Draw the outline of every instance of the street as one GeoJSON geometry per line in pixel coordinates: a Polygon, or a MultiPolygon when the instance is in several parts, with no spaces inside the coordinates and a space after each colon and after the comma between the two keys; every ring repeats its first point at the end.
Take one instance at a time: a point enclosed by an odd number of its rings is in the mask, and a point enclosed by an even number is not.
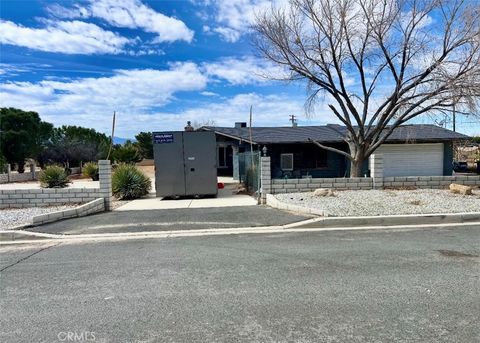
{"type": "Polygon", "coordinates": [[[234,235],[159,239],[146,239],[106,242],[43,244],[0,248],[0,342],[60,342],[65,341],[126,342],[479,342],[480,335],[480,228],[458,229],[379,231],[345,231],[234,235]]]}

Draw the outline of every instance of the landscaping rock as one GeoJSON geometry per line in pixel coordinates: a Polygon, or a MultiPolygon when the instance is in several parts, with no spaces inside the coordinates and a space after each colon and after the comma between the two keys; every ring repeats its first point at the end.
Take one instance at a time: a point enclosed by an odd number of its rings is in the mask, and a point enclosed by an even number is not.
{"type": "Polygon", "coordinates": [[[472,190],[473,188],[469,186],[457,184],[450,184],[449,188],[452,193],[455,193],[465,195],[472,195],[472,190]]]}
{"type": "Polygon", "coordinates": [[[473,212],[480,212],[480,190],[474,189],[472,195],[467,195],[454,194],[445,189],[422,189],[409,191],[405,190],[346,190],[336,192],[335,197],[319,196],[314,196],[313,192],[297,193],[289,193],[275,194],[275,198],[284,203],[294,205],[311,208],[325,212],[330,216],[365,216],[388,215],[415,214],[446,213],[473,212]]]}
{"type": "Polygon", "coordinates": [[[313,195],[318,197],[333,196],[335,195],[332,189],[320,188],[318,189],[316,189],[313,193],[313,195]]]}

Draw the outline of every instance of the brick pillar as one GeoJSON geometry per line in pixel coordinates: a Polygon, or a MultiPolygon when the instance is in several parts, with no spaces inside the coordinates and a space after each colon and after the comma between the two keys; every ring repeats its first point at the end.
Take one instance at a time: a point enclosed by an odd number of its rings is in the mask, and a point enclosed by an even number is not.
{"type": "Polygon", "coordinates": [[[99,171],[99,175],[100,191],[103,196],[105,200],[105,211],[111,211],[112,193],[112,172],[110,162],[109,160],[98,160],[99,171]]]}
{"type": "Polygon", "coordinates": [[[372,154],[370,158],[371,158],[370,163],[371,161],[371,176],[373,179],[373,185],[374,189],[378,189],[383,188],[383,155],[381,154],[372,154]]]}
{"type": "Polygon", "coordinates": [[[271,162],[270,157],[266,156],[262,156],[260,161],[260,165],[261,187],[261,202],[265,204],[266,198],[266,194],[272,193],[271,192],[271,162]]]}

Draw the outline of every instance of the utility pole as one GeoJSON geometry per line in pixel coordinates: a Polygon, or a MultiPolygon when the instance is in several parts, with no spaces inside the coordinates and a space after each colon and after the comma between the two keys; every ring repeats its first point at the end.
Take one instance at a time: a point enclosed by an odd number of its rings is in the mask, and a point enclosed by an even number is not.
{"type": "Polygon", "coordinates": [[[453,105],[453,117],[452,115],[453,119],[452,117],[453,121],[453,131],[456,132],[456,113],[455,102],[453,105]]]}
{"type": "Polygon", "coordinates": [[[296,127],[297,126],[296,117],[295,115],[291,115],[288,117],[290,117],[289,121],[290,120],[292,124],[292,127],[296,127]]]}

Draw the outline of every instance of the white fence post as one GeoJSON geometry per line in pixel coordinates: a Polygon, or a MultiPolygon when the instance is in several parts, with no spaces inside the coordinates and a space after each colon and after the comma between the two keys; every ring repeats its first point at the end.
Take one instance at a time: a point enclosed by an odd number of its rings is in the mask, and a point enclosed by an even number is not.
{"type": "Polygon", "coordinates": [[[98,160],[99,172],[99,176],[100,190],[105,200],[105,210],[110,212],[112,201],[112,171],[111,166],[109,160],[98,160]]]}
{"type": "Polygon", "coordinates": [[[8,183],[11,182],[11,165],[9,164],[7,164],[7,181],[8,183]]]}

